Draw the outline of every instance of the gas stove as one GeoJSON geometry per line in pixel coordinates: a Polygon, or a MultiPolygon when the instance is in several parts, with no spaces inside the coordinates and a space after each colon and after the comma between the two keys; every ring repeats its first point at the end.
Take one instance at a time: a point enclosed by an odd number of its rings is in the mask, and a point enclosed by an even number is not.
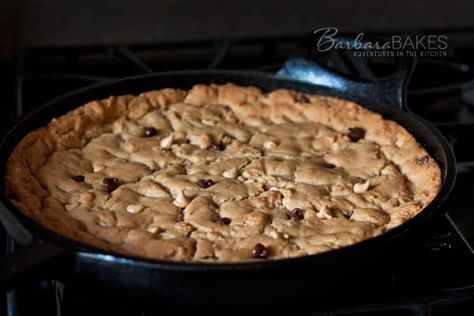
{"type": "MultiPolygon", "coordinates": [[[[383,277],[388,290],[381,288],[378,297],[368,296],[355,302],[345,303],[321,310],[297,310],[297,315],[474,315],[474,217],[471,208],[470,194],[474,193],[474,150],[474,87],[474,32],[447,32],[449,42],[448,57],[420,59],[409,88],[408,99],[409,110],[434,123],[451,143],[458,161],[458,180],[449,200],[444,206],[445,213],[438,216],[426,230],[415,251],[402,258],[383,277]]],[[[162,71],[197,69],[238,69],[276,72],[297,44],[298,38],[280,38],[251,39],[159,44],[77,47],[25,48],[19,51],[14,61],[0,61],[0,82],[4,88],[0,92],[2,101],[0,134],[4,135],[17,119],[49,99],[72,90],[116,78],[162,71]]],[[[104,314],[129,315],[156,315],[164,311],[144,311],[137,306],[93,290],[51,280],[38,282],[32,281],[0,296],[0,315],[18,316],[29,315],[63,315],[67,316],[104,314]]],[[[379,75],[389,68],[387,60],[365,60],[339,52],[332,52],[320,58],[319,62],[344,73],[369,78],[379,75]]],[[[0,226],[0,257],[15,251],[15,244],[0,226]]],[[[361,284],[361,293],[367,290],[361,284]]]]}

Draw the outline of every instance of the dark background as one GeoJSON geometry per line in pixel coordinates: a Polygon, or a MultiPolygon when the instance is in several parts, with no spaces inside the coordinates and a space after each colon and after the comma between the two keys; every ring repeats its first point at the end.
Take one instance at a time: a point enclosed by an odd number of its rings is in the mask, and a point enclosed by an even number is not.
{"type": "Polygon", "coordinates": [[[177,0],[116,0],[112,1],[82,0],[57,1],[53,0],[0,0],[0,58],[10,56],[17,46],[49,46],[129,43],[142,43],[197,40],[222,38],[264,37],[269,36],[300,35],[318,27],[334,26],[345,32],[390,32],[405,29],[442,30],[474,28],[474,0],[453,1],[413,0],[382,1],[378,0],[354,1],[334,0],[330,1],[298,0],[250,0],[230,1],[208,0],[195,1],[177,0]]]}
{"type": "MultiPolygon", "coordinates": [[[[329,3],[315,0],[233,0],[208,0],[196,1],[174,0],[113,0],[107,1],[79,0],[0,0],[0,140],[18,119],[20,113],[26,113],[45,101],[63,93],[110,78],[124,77],[144,73],[143,64],[155,71],[214,68],[255,70],[273,72],[280,67],[301,36],[314,29],[331,26],[339,28],[340,32],[391,35],[404,31],[419,31],[425,34],[448,35],[449,57],[436,61],[426,60],[418,65],[409,90],[409,103],[411,110],[436,123],[452,144],[456,154],[460,171],[456,187],[451,196],[454,203],[445,205],[454,227],[445,220],[433,224],[415,255],[402,258],[392,265],[397,269],[385,269],[383,276],[399,294],[393,295],[386,289],[379,294],[387,296],[387,303],[370,296],[373,286],[369,283],[362,286],[360,294],[365,295],[369,305],[349,307],[349,311],[362,315],[474,315],[472,287],[474,283],[472,249],[474,244],[472,203],[474,159],[474,92],[474,0],[450,1],[408,0],[389,1],[375,0],[350,1],[334,0],[329,3]],[[460,231],[470,246],[470,251],[455,231],[460,231]],[[441,300],[436,291],[441,289],[446,293],[441,300]],[[372,313],[356,313],[364,308],[372,313]],[[470,290],[460,290],[459,286],[468,286],[470,290]]],[[[128,300],[111,299],[111,303],[91,304],[90,289],[82,291],[66,285],[65,299],[57,300],[56,296],[62,287],[51,281],[18,289],[15,295],[8,296],[9,312],[20,310],[7,315],[55,315],[56,304],[60,304],[67,315],[144,315],[141,311],[129,311],[128,300]]],[[[0,257],[6,254],[6,235],[0,224],[0,257]]],[[[5,311],[6,297],[0,294],[0,315],[5,311]]],[[[345,66],[344,59],[338,58],[334,64],[345,66]]],[[[344,310],[336,315],[348,315],[344,310]]],[[[301,302],[289,302],[296,306],[301,302]]]]}

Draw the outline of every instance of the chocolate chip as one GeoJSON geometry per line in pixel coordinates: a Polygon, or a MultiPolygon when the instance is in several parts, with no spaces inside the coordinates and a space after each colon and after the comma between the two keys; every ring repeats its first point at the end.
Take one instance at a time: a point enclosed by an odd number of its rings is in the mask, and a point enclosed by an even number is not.
{"type": "Polygon", "coordinates": [[[117,178],[113,178],[107,177],[103,179],[103,183],[104,187],[108,193],[110,193],[115,190],[118,186],[118,182],[119,182],[117,178]]]}
{"type": "Polygon", "coordinates": [[[225,217],[221,218],[219,218],[216,222],[219,224],[224,225],[228,225],[232,222],[231,221],[229,218],[225,217]]]}
{"type": "Polygon", "coordinates": [[[417,162],[422,165],[424,165],[428,163],[429,161],[429,157],[430,156],[427,155],[423,156],[417,159],[417,162]]]}
{"type": "Polygon", "coordinates": [[[213,145],[210,145],[209,149],[215,151],[223,151],[225,148],[225,146],[223,142],[221,140],[220,142],[212,144],[213,145]]]}
{"type": "Polygon", "coordinates": [[[328,163],[324,163],[323,162],[322,167],[329,169],[334,169],[336,166],[334,164],[328,163]]]}
{"type": "Polygon", "coordinates": [[[290,213],[290,215],[289,215],[292,220],[297,221],[304,219],[304,215],[301,209],[299,208],[294,208],[290,213]]]}
{"type": "Polygon", "coordinates": [[[215,184],[213,180],[211,179],[200,179],[199,181],[198,179],[197,185],[202,188],[207,188],[215,184]]]}
{"type": "Polygon", "coordinates": [[[264,259],[268,257],[269,253],[267,248],[263,245],[259,243],[257,244],[256,244],[252,250],[252,257],[258,259],[264,259]]]}
{"type": "Polygon", "coordinates": [[[297,102],[299,103],[303,103],[305,104],[310,103],[310,99],[305,95],[303,94],[299,94],[296,99],[297,102]]]}
{"type": "Polygon", "coordinates": [[[361,139],[365,136],[365,131],[363,128],[357,127],[353,127],[355,128],[349,128],[349,131],[347,135],[351,140],[351,141],[356,142],[361,139]]]}
{"type": "Polygon", "coordinates": [[[84,182],[85,178],[83,175],[75,175],[71,177],[74,181],[79,182],[84,182]]]}
{"type": "Polygon", "coordinates": [[[353,211],[349,211],[347,212],[342,212],[345,218],[349,219],[352,215],[353,213],[353,211]]]}
{"type": "Polygon", "coordinates": [[[151,127],[147,127],[143,129],[143,136],[146,137],[150,137],[154,136],[158,134],[158,132],[155,128],[151,127]]]}

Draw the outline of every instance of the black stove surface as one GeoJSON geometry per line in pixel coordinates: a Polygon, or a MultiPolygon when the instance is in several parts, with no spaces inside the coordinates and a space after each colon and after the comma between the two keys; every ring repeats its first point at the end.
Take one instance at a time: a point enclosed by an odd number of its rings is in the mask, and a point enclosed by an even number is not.
{"type": "MultiPolygon", "coordinates": [[[[434,123],[444,134],[453,146],[458,162],[459,173],[456,185],[444,209],[447,215],[441,214],[424,233],[425,238],[416,245],[416,251],[408,254],[393,264],[384,277],[388,289],[376,297],[368,295],[362,299],[326,310],[294,310],[297,315],[474,315],[474,214],[471,210],[470,194],[474,193],[474,149],[474,40],[474,32],[454,32],[450,37],[448,57],[440,59],[420,59],[410,85],[408,99],[409,109],[434,123]]],[[[29,48],[19,51],[16,60],[0,62],[0,100],[4,100],[0,110],[0,132],[3,136],[16,120],[40,104],[54,97],[78,88],[116,78],[140,74],[173,70],[221,68],[226,69],[246,69],[273,72],[278,69],[297,43],[297,38],[272,38],[249,40],[228,40],[204,42],[148,45],[54,48],[29,48]]],[[[149,315],[167,314],[162,311],[150,312],[102,293],[50,280],[40,282],[32,282],[0,296],[0,315],[18,316],[27,315],[149,315]]],[[[354,64],[362,63],[335,52],[322,61],[330,67],[353,74],[354,64]]],[[[372,76],[387,66],[383,60],[366,61],[360,76],[372,76]]],[[[1,257],[14,251],[14,244],[0,226],[1,257]]],[[[362,286],[361,293],[372,293],[362,286]]]]}

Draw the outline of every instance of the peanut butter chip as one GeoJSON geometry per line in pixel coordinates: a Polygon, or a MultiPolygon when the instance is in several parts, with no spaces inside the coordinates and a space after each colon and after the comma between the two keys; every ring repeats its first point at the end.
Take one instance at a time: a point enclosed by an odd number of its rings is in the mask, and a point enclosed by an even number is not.
{"type": "Polygon", "coordinates": [[[126,207],[127,212],[134,214],[139,213],[144,210],[144,206],[142,205],[136,205],[131,204],[126,207]]]}
{"type": "Polygon", "coordinates": [[[263,143],[263,147],[267,149],[271,149],[275,147],[276,145],[276,143],[274,141],[268,140],[263,143]]]}
{"type": "Polygon", "coordinates": [[[276,231],[273,230],[269,232],[270,237],[271,237],[275,239],[276,239],[280,238],[280,234],[276,231]]]}
{"type": "Polygon", "coordinates": [[[185,195],[183,191],[179,191],[174,202],[175,205],[179,207],[184,208],[189,204],[189,200],[185,195]]]}
{"type": "Polygon", "coordinates": [[[331,208],[325,206],[317,213],[317,217],[323,219],[329,219],[333,218],[334,215],[333,214],[331,208]]]}
{"type": "Polygon", "coordinates": [[[227,178],[232,178],[232,179],[236,178],[238,174],[238,170],[237,167],[234,167],[230,169],[223,172],[223,176],[227,178]]]}
{"type": "Polygon", "coordinates": [[[216,122],[213,120],[208,119],[204,119],[202,120],[203,124],[204,124],[208,126],[215,126],[216,122]]]}
{"type": "Polygon", "coordinates": [[[149,233],[154,234],[158,233],[161,230],[159,226],[155,225],[152,225],[148,227],[147,230],[149,233]]]}
{"type": "Polygon", "coordinates": [[[353,191],[356,193],[364,193],[368,190],[370,185],[370,181],[368,179],[366,182],[362,183],[355,183],[353,187],[353,191]]]}
{"type": "Polygon", "coordinates": [[[197,135],[193,134],[189,136],[190,142],[191,144],[196,145],[200,148],[202,149],[206,149],[210,147],[213,141],[213,139],[211,135],[206,133],[202,133],[197,135]]]}
{"type": "Polygon", "coordinates": [[[213,138],[212,137],[212,136],[206,133],[202,133],[199,138],[199,142],[198,144],[201,149],[205,149],[209,147],[212,143],[213,138]]]}
{"type": "Polygon", "coordinates": [[[174,139],[174,135],[172,134],[170,134],[170,135],[162,139],[160,143],[160,146],[165,149],[169,149],[173,143],[174,139]]]}

